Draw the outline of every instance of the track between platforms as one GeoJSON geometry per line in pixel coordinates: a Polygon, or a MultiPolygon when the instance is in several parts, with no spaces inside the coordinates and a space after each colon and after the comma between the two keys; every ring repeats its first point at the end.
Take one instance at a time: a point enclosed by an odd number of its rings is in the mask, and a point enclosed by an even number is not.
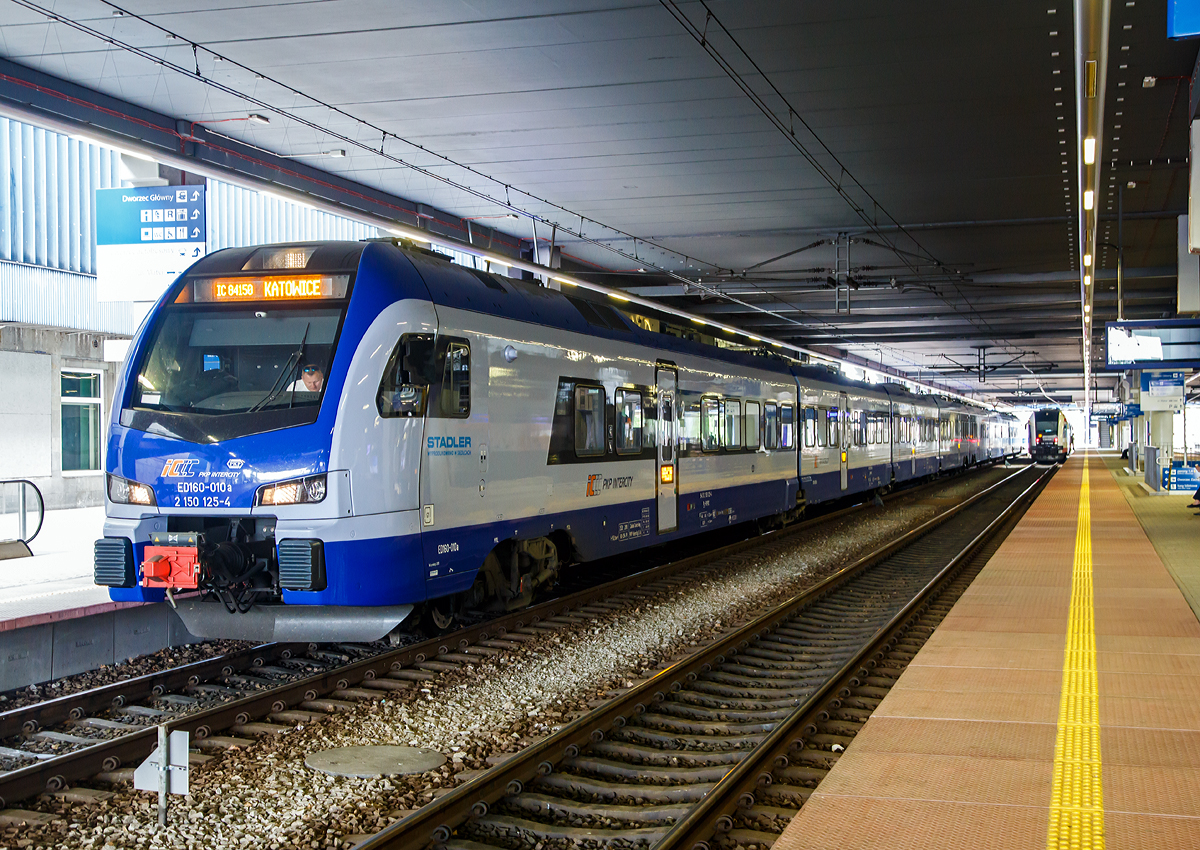
{"type": "MultiPolygon", "coordinates": [[[[45,791],[59,792],[73,783],[99,774],[114,778],[150,753],[157,742],[157,724],[190,732],[198,748],[208,751],[249,744],[252,736],[278,733],[317,714],[351,710],[357,700],[377,699],[436,678],[438,674],[484,656],[510,650],[542,632],[573,625],[588,617],[577,609],[591,605],[636,604],[636,599],[703,576],[718,560],[787,539],[801,531],[851,516],[863,506],[855,506],[796,524],[779,531],[659,566],[431,639],[396,648],[349,645],[268,645],[36,704],[0,714],[0,741],[17,746],[0,747],[0,759],[13,768],[0,774],[0,807],[45,791]],[[233,736],[213,733],[228,730],[233,736]]],[[[888,500],[912,498],[945,484],[932,482],[893,495],[888,500]]]]}
{"type": "Polygon", "coordinates": [[[770,845],[899,674],[891,668],[916,654],[912,642],[933,632],[927,619],[944,617],[950,597],[966,588],[970,565],[983,566],[979,554],[1006,532],[1055,471],[1030,468],[1002,480],[664,670],[356,846],[362,850],[417,850],[431,846],[457,850],[528,847],[700,847],[745,844],[770,845]]]}

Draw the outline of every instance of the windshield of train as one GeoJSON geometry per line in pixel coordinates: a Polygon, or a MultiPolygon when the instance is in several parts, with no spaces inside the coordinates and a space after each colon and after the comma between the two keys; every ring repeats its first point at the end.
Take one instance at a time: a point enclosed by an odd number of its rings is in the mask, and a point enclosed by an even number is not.
{"type": "Polygon", "coordinates": [[[320,406],[344,309],[347,276],[326,277],[323,290],[318,276],[307,290],[293,286],[291,292],[271,287],[280,281],[263,278],[227,281],[196,281],[187,285],[177,299],[159,315],[153,338],[139,367],[132,402],[135,409],[174,413],[224,416],[320,406]]]}
{"type": "Polygon", "coordinates": [[[1057,436],[1059,428],[1059,411],[1051,411],[1049,412],[1038,412],[1034,414],[1034,426],[1035,434],[1043,436],[1053,435],[1057,436]]]}

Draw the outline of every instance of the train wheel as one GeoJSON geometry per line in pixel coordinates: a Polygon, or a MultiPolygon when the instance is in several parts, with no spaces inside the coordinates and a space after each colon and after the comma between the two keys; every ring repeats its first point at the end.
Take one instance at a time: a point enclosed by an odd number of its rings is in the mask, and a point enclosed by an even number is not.
{"type": "Polygon", "coordinates": [[[457,619],[457,606],[454,597],[426,601],[423,608],[420,623],[421,630],[432,638],[452,630],[457,619]]]}

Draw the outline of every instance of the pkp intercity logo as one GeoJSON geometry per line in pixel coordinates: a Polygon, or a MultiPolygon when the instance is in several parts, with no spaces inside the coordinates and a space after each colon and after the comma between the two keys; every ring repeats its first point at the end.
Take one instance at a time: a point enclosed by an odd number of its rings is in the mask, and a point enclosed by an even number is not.
{"type": "Polygon", "coordinates": [[[196,459],[181,458],[167,459],[160,477],[177,478],[181,478],[192,477],[195,469],[200,461],[196,459]]]}

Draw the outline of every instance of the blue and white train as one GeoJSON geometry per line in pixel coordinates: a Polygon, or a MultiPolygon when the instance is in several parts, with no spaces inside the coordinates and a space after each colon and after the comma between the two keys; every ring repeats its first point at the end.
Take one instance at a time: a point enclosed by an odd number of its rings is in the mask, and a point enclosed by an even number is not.
{"type": "Polygon", "coordinates": [[[1012,417],[885,385],[862,384],[768,353],[722,347],[616,296],[566,292],[453,265],[437,254],[388,241],[231,248],[205,257],[183,274],[153,310],[133,342],[115,397],[106,454],[108,519],[95,553],[95,579],[117,600],[171,600],[194,635],[287,640],[374,640],[418,612],[434,628],[446,628],[461,607],[511,609],[527,604],[567,566],[646,547],[733,523],[783,524],[813,504],[886,489],[897,483],[1012,456],[1023,450],[1024,432],[1012,417]]]}

